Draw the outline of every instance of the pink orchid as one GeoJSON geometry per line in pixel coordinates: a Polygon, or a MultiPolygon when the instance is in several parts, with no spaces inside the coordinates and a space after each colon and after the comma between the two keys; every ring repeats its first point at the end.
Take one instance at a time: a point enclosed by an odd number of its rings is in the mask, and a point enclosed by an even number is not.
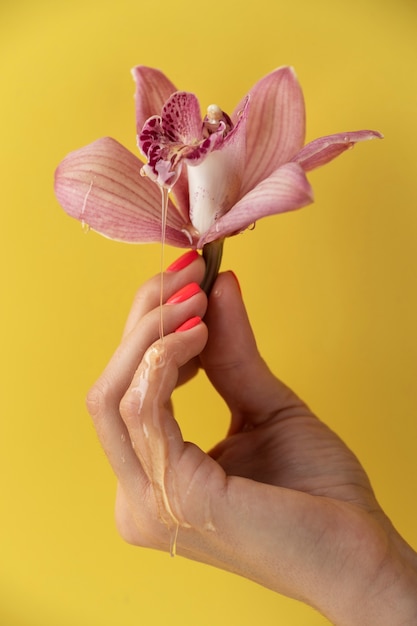
{"type": "Polygon", "coordinates": [[[68,155],[57,168],[55,180],[55,194],[66,212],[101,234],[116,240],[140,243],[161,241],[162,224],[161,189],[168,190],[165,239],[169,245],[210,250],[209,242],[216,242],[217,272],[224,238],[241,232],[260,218],[300,208],[314,201],[312,190],[305,173],[330,161],[359,141],[383,137],[379,132],[366,130],[331,135],[317,139],[304,146],[305,132],[305,110],[302,92],[293,70],[287,66],[279,68],[260,80],[240,103],[230,117],[215,105],[211,105],[202,121],[198,100],[193,94],[178,91],[165,75],[156,69],[139,66],[132,70],[136,85],[136,121],[139,148],[146,159],[145,164],[112,138],[103,138],[68,155]]]}

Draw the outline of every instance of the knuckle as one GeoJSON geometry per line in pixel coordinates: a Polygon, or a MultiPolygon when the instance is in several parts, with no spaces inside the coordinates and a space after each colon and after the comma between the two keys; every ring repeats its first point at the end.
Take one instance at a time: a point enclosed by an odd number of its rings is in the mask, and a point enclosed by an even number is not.
{"type": "Polygon", "coordinates": [[[106,379],[102,377],[91,387],[87,394],[85,399],[87,410],[91,417],[94,418],[100,417],[111,404],[112,396],[112,391],[111,387],[106,379]]]}
{"type": "Polygon", "coordinates": [[[137,290],[134,297],[134,307],[140,311],[149,309],[150,302],[153,305],[154,302],[158,300],[160,287],[158,282],[156,281],[155,278],[151,279],[137,290]]]}
{"type": "Polygon", "coordinates": [[[138,415],[138,399],[135,394],[130,389],[123,397],[120,402],[119,407],[120,414],[124,422],[127,424],[131,423],[138,415]]]}

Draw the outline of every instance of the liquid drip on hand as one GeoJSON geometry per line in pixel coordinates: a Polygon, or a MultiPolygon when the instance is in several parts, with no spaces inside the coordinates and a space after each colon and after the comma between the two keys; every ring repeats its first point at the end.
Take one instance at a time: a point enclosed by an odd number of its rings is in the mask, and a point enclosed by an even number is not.
{"type": "Polygon", "coordinates": [[[160,271],[160,308],[159,331],[160,338],[163,342],[164,335],[163,314],[163,300],[164,280],[163,281],[165,261],[164,263],[165,250],[166,228],[169,191],[166,187],[161,186],[161,248],[160,271]]]}

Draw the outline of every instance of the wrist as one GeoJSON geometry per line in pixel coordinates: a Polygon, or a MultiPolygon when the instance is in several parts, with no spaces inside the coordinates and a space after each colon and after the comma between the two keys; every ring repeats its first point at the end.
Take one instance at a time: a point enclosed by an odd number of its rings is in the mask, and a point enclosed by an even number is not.
{"type": "Polygon", "coordinates": [[[336,626],[410,626],[415,626],[417,622],[417,578],[416,553],[401,539],[403,545],[399,551],[399,542],[390,543],[385,555],[375,566],[372,574],[372,569],[364,576],[362,571],[366,568],[368,556],[364,555],[365,568],[358,562],[358,570],[356,578],[352,583],[352,589],[359,587],[351,594],[346,594],[345,590],[341,592],[342,596],[350,598],[348,602],[337,603],[333,612],[328,615],[336,626]]]}

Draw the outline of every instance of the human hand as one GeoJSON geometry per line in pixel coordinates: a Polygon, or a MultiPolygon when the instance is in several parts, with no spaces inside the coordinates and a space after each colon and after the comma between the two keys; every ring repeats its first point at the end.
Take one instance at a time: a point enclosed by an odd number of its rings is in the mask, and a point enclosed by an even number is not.
{"type": "Polygon", "coordinates": [[[139,290],[120,345],[104,373],[88,395],[88,406],[104,449],[119,480],[115,513],[120,535],[133,544],[168,550],[175,540],[178,553],[245,576],[276,591],[311,604],[337,624],[415,624],[417,619],[417,557],[397,533],[378,505],[364,470],[342,441],[312,414],[305,404],[273,376],[259,355],[235,278],[227,273],[219,276],[208,302],[202,290],[190,290],[195,294],[182,302],[172,303],[173,294],[188,284],[200,282],[204,272],[203,260],[199,259],[180,271],[164,274],[164,299],[172,301],[163,307],[165,338],[159,341],[159,277],[150,280],[139,290]],[[207,455],[192,443],[184,442],[172,413],[171,395],[177,383],[193,374],[199,358],[211,382],[229,406],[232,417],[229,435],[207,455]],[[197,316],[205,320],[182,332],[173,332],[185,322],[197,316]]]}

